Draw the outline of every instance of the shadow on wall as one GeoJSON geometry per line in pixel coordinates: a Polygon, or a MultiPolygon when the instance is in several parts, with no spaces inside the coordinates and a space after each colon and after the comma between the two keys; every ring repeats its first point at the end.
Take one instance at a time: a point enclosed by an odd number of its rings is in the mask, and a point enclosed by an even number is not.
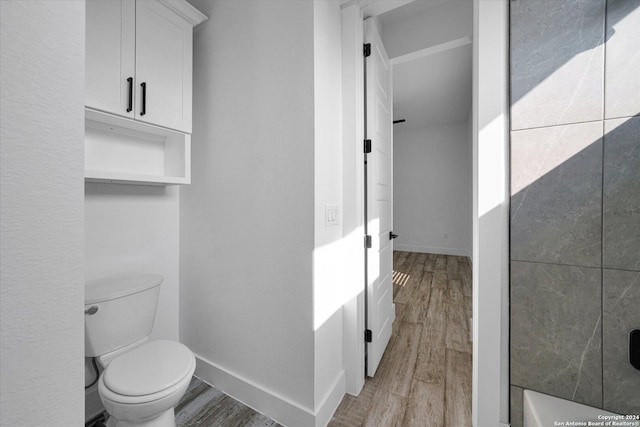
{"type": "Polygon", "coordinates": [[[640,413],[640,395],[629,391],[640,389],[640,373],[628,363],[628,333],[640,327],[640,313],[636,308],[640,302],[640,82],[636,70],[640,62],[640,0],[511,0],[511,11],[511,376],[511,422],[514,427],[522,426],[522,389],[529,389],[621,413],[640,413]]]}
{"type": "Polygon", "coordinates": [[[585,123],[516,132],[512,135],[513,152],[514,188],[520,188],[512,196],[511,233],[512,261],[511,302],[511,382],[514,386],[531,389],[620,413],[637,413],[640,408],[640,394],[627,392],[640,388],[640,373],[628,363],[628,335],[631,330],[640,328],[640,313],[636,308],[640,302],[640,205],[640,118],[606,120],[604,138],[597,137],[602,128],[601,123],[585,123]]]}
{"type": "MultiPolygon", "coordinates": [[[[592,1],[590,7],[584,7],[585,1],[562,1],[544,0],[540,1],[522,0],[511,0],[510,6],[511,10],[512,28],[521,24],[521,19],[532,16],[551,16],[566,17],[560,25],[554,24],[555,31],[551,39],[546,31],[548,23],[541,19],[533,25],[527,24],[527,31],[510,32],[511,48],[521,52],[540,52],[549,48],[553,44],[553,55],[526,55],[530,58],[526,73],[511,75],[511,102],[514,104],[550,78],[560,78],[564,76],[552,77],[558,73],[562,74],[566,64],[572,61],[582,61],[590,57],[599,49],[616,33],[615,26],[635,9],[639,6],[636,0],[608,0],[606,31],[604,31],[602,18],[605,7],[605,0],[592,1]],[[566,43],[565,41],[574,39],[579,34],[579,43],[566,43]]],[[[579,83],[575,75],[573,80],[579,83]]],[[[567,87],[568,93],[572,87],[567,87]]]]}
{"type": "Polygon", "coordinates": [[[637,36],[633,29],[640,4],[639,0],[569,0],[565,1],[549,0],[511,0],[511,30],[510,35],[511,67],[510,71],[511,121],[512,130],[602,119],[602,105],[605,101],[608,117],[623,117],[632,115],[637,111],[629,111],[630,104],[623,99],[639,100],[632,94],[640,92],[640,80],[632,79],[634,63],[629,60],[638,49],[637,36]],[[607,91],[602,91],[602,82],[606,73],[607,91]],[[531,114],[531,105],[541,106],[535,113],[531,114]],[[607,60],[605,64],[605,43],[607,60]]]}

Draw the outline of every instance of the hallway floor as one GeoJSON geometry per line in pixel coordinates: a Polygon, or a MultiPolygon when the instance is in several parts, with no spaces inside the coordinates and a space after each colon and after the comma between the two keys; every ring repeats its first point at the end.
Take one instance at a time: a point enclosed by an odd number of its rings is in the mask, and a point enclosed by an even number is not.
{"type": "Polygon", "coordinates": [[[329,426],[334,427],[383,426],[458,427],[471,426],[472,344],[470,340],[470,319],[472,315],[472,294],[471,271],[467,258],[462,257],[395,251],[394,256],[394,300],[396,307],[396,319],[393,326],[393,334],[375,376],[367,379],[359,397],[345,395],[329,426]]]}

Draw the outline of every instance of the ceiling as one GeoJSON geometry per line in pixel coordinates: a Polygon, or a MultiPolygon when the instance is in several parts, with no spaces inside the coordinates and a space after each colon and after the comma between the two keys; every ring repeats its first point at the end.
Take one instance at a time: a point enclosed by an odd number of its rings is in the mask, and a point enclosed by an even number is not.
{"type": "Polygon", "coordinates": [[[405,123],[396,125],[396,129],[420,128],[433,125],[458,122],[467,120],[471,105],[472,83],[472,48],[470,43],[459,47],[432,54],[418,59],[393,65],[393,72],[394,120],[405,119],[405,123]]]}
{"type": "Polygon", "coordinates": [[[452,0],[414,0],[409,3],[391,10],[379,16],[380,22],[383,27],[406,19],[425,12],[430,9],[445,4],[452,0]]]}
{"type": "Polygon", "coordinates": [[[420,31],[425,35],[423,45],[411,47],[415,52],[401,57],[391,58],[393,67],[394,120],[405,119],[405,123],[395,125],[393,130],[412,129],[442,124],[461,122],[468,119],[472,101],[472,59],[471,28],[466,28],[455,31],[451,31],[447,41],[439,40],[434,44],[429,45],[429,41],[435,38],[426,32],[433,30],[436,25],[452,26],[461,25],[455,16],[459,14],[458,9],[448,7],[462,0],[416,0],[408,4],[397,8],[379,16],[383,42],[385,38],[385,30],[395,26],[395,34],[406,32],[406,36],[415,46],[415,41],[420,38],[420,31]],[[413,58],[407,60],[408,55],[413,58]]]}

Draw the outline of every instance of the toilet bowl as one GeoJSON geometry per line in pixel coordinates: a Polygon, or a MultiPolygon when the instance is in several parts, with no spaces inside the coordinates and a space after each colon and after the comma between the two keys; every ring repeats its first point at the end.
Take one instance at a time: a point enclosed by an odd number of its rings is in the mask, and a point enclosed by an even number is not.
{"type": "Polygon", "coordinates": [[[188,387],[195,369],[195,358],[190,350],[183,345],[172,341],[160,340],[145,343],[116,357],[108,364],[100,377],[98,388],[100,397],[110,416],[107,427],[175,427],[174,406],[178,404],[188,387]]]}
{"type": "Polygon", "coordinates": [[[85,292],[85,357],[95,357],[103,369],[98,382],[99,396],[109,416],[107,427],[175,427],[174,407],[184,395],[190,383],[196,364],[194,354],[185,346],[177,342],[165,340],[150,341],[149,336],[153,326],[162,277],[156,273],[132,276],[106,278],[86,283],[85,292]]]}

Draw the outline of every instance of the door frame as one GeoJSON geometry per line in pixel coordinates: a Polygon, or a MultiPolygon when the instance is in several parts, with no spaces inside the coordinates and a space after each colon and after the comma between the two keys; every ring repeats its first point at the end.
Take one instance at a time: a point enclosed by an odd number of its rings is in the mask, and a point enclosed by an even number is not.
{"type": "Polygon", "coordinates": [[[343,195],[343,219],[346,225],[348,217],[353,225],[353,231],[345,237],[352,262],[345,265],[345,273],[355,288],[343,307],[343,366],[345,373],[346,392],[353,395],[359,395],[365,381],[365,279],[364,216],[364,152],[363,148],[364,134],[364,59],[363,55],[364,33],[364,22],[362,10],[357,3],[342,6],[342,65],[343,159],[343,195]],[[353,144],[345,143],[354,140],[353,144]]]}
{"type": "MultiPolygon", "coordinates": [[[[507,0],[473,0],[473,104],[472,108],[473,168],[473,344],[472,417],[474,426],[509,426],[509,257],[508,253],[509,225],[509,165],[508,38],[509,8],[507,0]]],[[[351,179],[345,181],[345,185],[354,184],[356,189],[345,188],[345,193],[355,194],[355,200],[345,197],[344,214],[355,214],[356,230],[363,229],[363,156],[362,152],[364,103],[363,92],[362,56],[364,8],[377,0],[349,0],[342,3],[343,30],[343,136],[345,156],[343,170],[351,179]]],[[[359,394],[364,384],[364,293],[360,292],[345,304],[343,311],[344,330],[343,355],[347,393],[354,395],[359,394]]],[[[364,285],[364,259],[356,258],[348,277],[358,280],[364,285]]]]}

